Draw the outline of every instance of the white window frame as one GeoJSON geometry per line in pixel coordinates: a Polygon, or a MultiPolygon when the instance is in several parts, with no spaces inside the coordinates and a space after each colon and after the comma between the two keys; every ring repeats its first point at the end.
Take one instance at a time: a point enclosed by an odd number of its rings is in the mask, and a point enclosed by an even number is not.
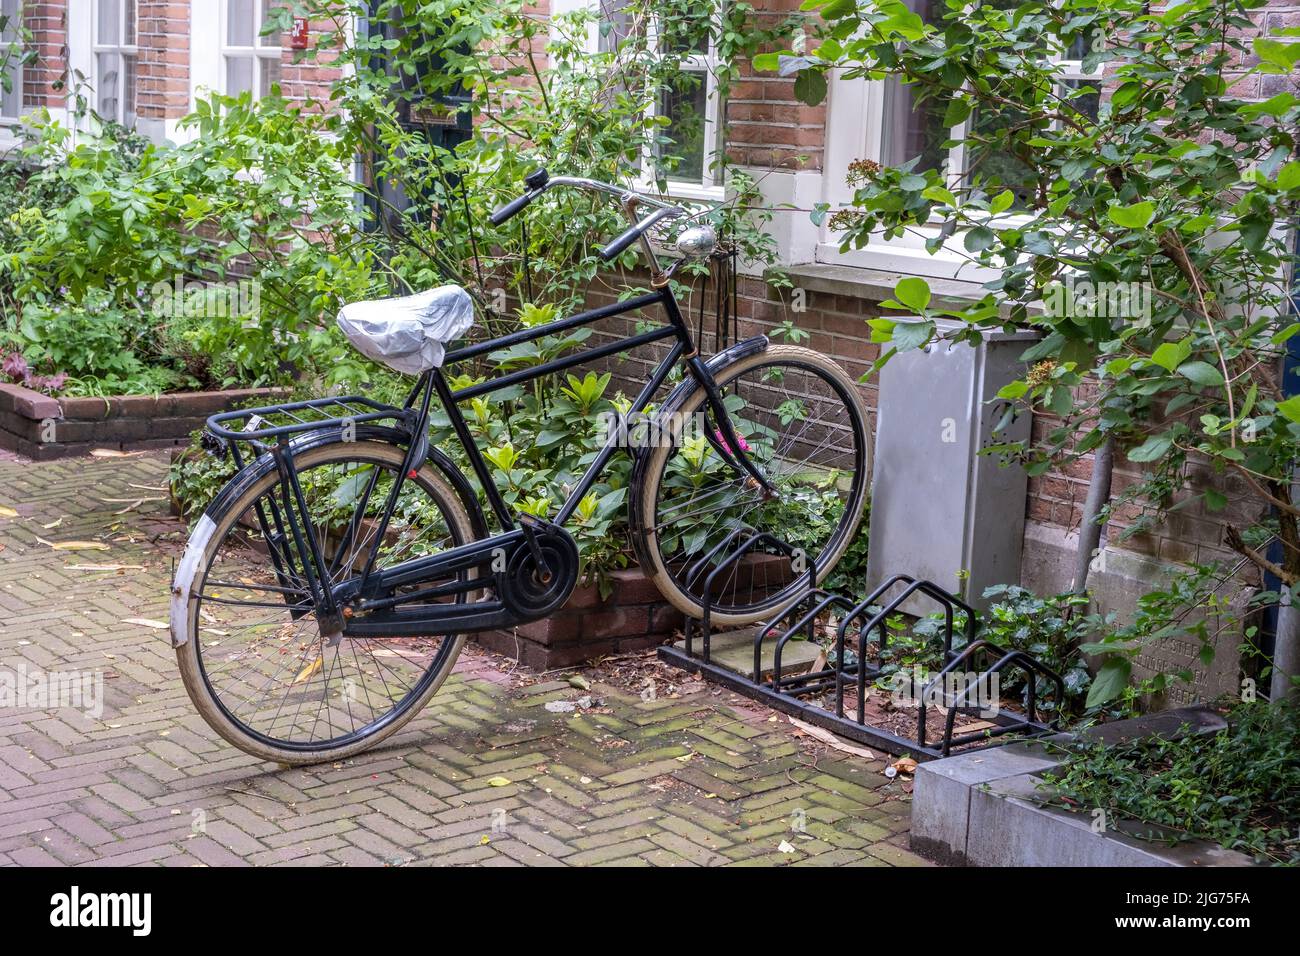
{"type": "MultiPolygon", "coordinates": [[[[707,51],[683,56],[679,64],[679,72],[703,74],[705,89],[705,114],[703,120],[703,150],[701,178],[697,181],[665,177],[665,185],[669,194],[681,198],[710,200],[723,198],[724,186],[716,181],[717,165],[721,155],[719,136],[719,121],[723,106],[717,82],[717,68],[716,41],[720,23],[715,12],[711,16],[707,51]]],[[[642,175],[635,185],[639,188],[649,191],[657,188],[657,180],[651,171],[655,169],[657,161],[652,144],[647,144],[641,163],[642,175]]],[[[658,33],[656,24],[652,21],[647,42],[658,52],[658,33]]],[[[647,119],[653,121],[659,114],[658,95],[647,111],[647,119]]]]}
{"type": "MultiPolygon", "coordinates": [[[[18,126],[25,111],[23,103],[24,87],[24,66],[20,63],[11,65],[12,75],[12,90],[0,97],[0,127],[11,127],[18,126]],[[12,112],[4,112],[4,101],[10,102],[13,107],[12,112]]],[[[5,0],[5,6],[15,7],[8,15],[16,19],[7,32],[13,34],[5,36],[3,42],[7,44],[16,38],[18,30],[21,26],[21,19],[23,12],[23,0],[5,0]]]]}
{"type": "Polygon", "coordinates": [[[281,45],[273,47],[261,45],[261,30],[266,25],[268,0],[252,0],[254,8],[253,46],[231,46],[228,42],[228,32],[231,0],[219,0],[220,15],[219,48],[219,84],[216,88],[227,94],[233,95],[228,82],[229,60],[251,58],[253,64],[252,77],[252,97],[257,100],[270,92],[262,88],[262,60],[281,61],[285,48],[281,45]]]}
{"type": "MultiPolygon", "coordinates": [[[[845,79],[840,70],[834,70],[830,81],[823,197],[833,211],[847,206],[855,191],[846,181],[850,163],[861,158],[881,162],[885,152],[884,135],[887,80],[845,79]]],[[[839,251],[843,233],[832,228],[827,215],[815,253],[815,261],[933,277],[983,282],[998,277],[998,271],[974,265],[961,248],[962,234],[955,235],[934,255],[925,248],[927,240],[939,235],[939,224],[920,226],[891,241],[875,237],[865,248],[839,251]]],[[[1058,89],[1076,80],[1099,87],[1104,75],[1104,64],[1088,74],[1082,70],[1082,60],[1072,60],[1055,53],[1045,61],[1059,66],[1058,89]]],[[[966,147],[960,144],[949,151],[943,172],[949,189],[961,187],[966,147]]],[[[1032,216],[1011,212],[995,217],[999,225],[1012,226],[1032,222],[1032,216]]],[[[952,129],[950,139],[964,139],[974,121],[974,114],[952,129]]]]}
{"type": "MultiPolygon", "coordinates": [[[[725,184],[716,181],[718,163],[723,154],[720,136],[724,107],[717,82],[718,61],[716,51],[716,40],[720,24],[715,11],[712,20],[707,51],[683,57],[680,65],[681,71],[703,73],[705,85],[704,152],[701,179],[697,181],[665,177],[665,187],[668,195],[682,199],[708,201],[718,201],[725,198],[725,184]]],[[[653,145],[647,144],[640,166],[640,174],[631,186],[642,192],[658,192],[657,178],[652,174],[656,161],[653,145]]],[[[599,15],[603,14],[604,6],[600,0],[552,0],[551,13],[553,17],[577,10],[590,10],[599,15]]],[[[588,32],[586,47],[588,52],[594,54],[598,52],[602,18],[593,23],[588,32]]],[[[658,97],[646,113],[648,119],[658,115],[658,97]]],[[[648,40],[653,45],[657,44],[657,33],[652,23],[648,40]]]]}
{"type": "Polygon", "coordinates": [[[94,0],[92,16],[93,43],[92,47],[96,112],[104,119],[117,122],[125,126],[134,126],[138,117],[139,45],[139,0],[116,0],[118,17],[117,42],[105,43],[100,36],[100,6],[106,0],[94,0]],[[116,55],[118,64],[117,90],[114,115],[104,115],[100,108],[105,79],[100,70],[101,54],[116,55]],[[131,72],[133,88],[131,99],[134,109],[129,115],[126,110],[127,95],[125,62],[128,57],[134,62],[134,68],[131,72]],[[125,43],[129,7],[134,13],[134,43],[125,43]]]}

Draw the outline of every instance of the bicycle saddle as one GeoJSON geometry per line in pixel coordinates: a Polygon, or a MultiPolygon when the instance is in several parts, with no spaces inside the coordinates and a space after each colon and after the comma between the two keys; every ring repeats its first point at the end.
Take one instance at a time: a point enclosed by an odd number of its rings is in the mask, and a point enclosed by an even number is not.
{"type": "Polygon", "coordinates": [[[473,301],[467,292],[459,285],[449,284],[408,296],[361,301],[344,305],[337,317],[337,324],[351,343],[364,355],[387,365],[400,373],[416,375],[442,365],[447,344],[463,336],[473,325],[473,301]]]}

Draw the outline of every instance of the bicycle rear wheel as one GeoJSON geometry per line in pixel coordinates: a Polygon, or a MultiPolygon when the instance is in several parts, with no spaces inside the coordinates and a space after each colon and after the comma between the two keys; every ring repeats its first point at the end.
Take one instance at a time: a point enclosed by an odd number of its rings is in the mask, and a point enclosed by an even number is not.
{"type": "MultiPolygon", "coordinates": [[[[250,754],[291,765],[341,759],[373,746],[392,734],[419,712],[448,676],[463,644],[464,636],[351,638],[323,632],[314,610],[304,570],[306,552],[296,541],[286,521],[293,497],[285,495],[277,471],[272,467],[216,512],[202,518],[213,526],[195,530],[207,536],[192,582],[177,631],[189,636],[176,652],[186,689],[205,720],[227,740],[250,754]]],[[[379,532],[379,520],[405,456],[403,448],[381,441],[330,442],[293,453],[308,517],[334,583],[359,572],[379,532]]],[[[474,540],[473,525],[460,499],[427,462],[404,482],[375,564],[376,569],[474,540]]],[[[420,588],[467,578],[461,578],[420,583],[420,588]]],[[[456,602],[473,600],[473,594],[459,593],[456,602]]]]}
{"type": "Polygon", "coordinates": [[[674,606],[693,617],[702,617],[709,577],[713,577],[710,620],[717,624],[745,625],[786,607],[807,585],[809,566],[819,582],[833,569],[853,540],[862,519],[869,489],[870,439],[866,411],[855,382],[834,361],[803,347],[776,345],[719,370],[716,380],[742,447],[777,490],[771,498],[731,467],[709,438],[725,446],[718,424],[707,414],[705,389],[697,388],[673,412],[643,467],[641,483],[634,493],[638,554],[662,593],[674,606]],[[770,535],[797,550],[793,558],[772,545],[760,545],[725,571],[717,570],[752,531],[770,535]]]}

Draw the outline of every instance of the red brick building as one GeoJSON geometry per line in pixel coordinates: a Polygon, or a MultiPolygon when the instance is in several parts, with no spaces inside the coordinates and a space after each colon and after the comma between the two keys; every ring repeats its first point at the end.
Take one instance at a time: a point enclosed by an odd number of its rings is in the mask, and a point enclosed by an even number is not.
{"type": "MultiPolygon", "coordinates": [[[[718,149],[755,175],[770,206],[781,207],[770,227],[797,294],[778,293],[759,275],[744,275],[739,284],[740,334],[769,329],[788,319],[811,334],[810,346],[840,359],[854,374],[864,374],[878,349],[868,342],[864,318],[875,314],[902,274],[926,275],[937,295],[957,299],[976,295],[983,278],[954,255],[929,255],[918,237],[842,253],[831,225],[815,225],[808,213],[817,203],[841,204],[853,194],[845,177],[854,159],[898,162],[930,143],[923,115],[911,109],[907,92],[882,83],[834,78],[825,104],[813,108],[796,101],[793,79],[756,73],[744,64],[724,103],[711,84],[703,91],[703,154],[672,186],[682,197],[700,199],[724,196],[708,171],[718,149]]],[[[15,89],[0,102],[0,146],[12,142],[12,126],[24,112],[39,107],[66,113],[70,77],[84,76],[97,109],[159,140],[183,135],[177,125],[203,89],[259,92],[278,82],[289,97],[321,96],[338,73],[326,65],[294,65],[286,36],[258,36],[268,0],[29,0],[20,6],[38,57],[15,76],[15,89]]],[[[1084,460],[1066,470],[1031,480],[1024,505],[1023,581],[1044,591],[1067,588],[1090,467],[1084,460]]],[[[1117,541],[1118,521],[1109,530],[1108,553],[1118,558],[1095,579],[1104,593],[1113,575],[1114,603],[1123,605],[1129,584],[1158,576],[1161,564],[1202,560],[1225,554],[1220,523],[1189,508],[1152,533],[1117,541]]],[[[1255,15],[1269,30],[1300,25],[1300,0],[1276,0],[1255,15]]],[[[1263,99],[1296,82],[1295,76],[1253,76],[1247,92],[1263,99]]],[[[797,9],[800,0],[760,0],[766,16],[777,18],[797,9]]],[[[538,16],[572,9],[596,0],[540,0],[538,16]]],[[[707,69],[712,52],[702,48],[689,68],[707,69]]],[[[1085,80],[1080,63],[1066,62],[1064,76],[1085,80]]],[[[872,409],[879,403],[874,383],[863,385],[872,409]]],[[[19,0],[0,0],[5,14],[19,10],[19,0]]],[[[1121,467],[1116,490],[1133,477],[1121,467]]],[[[920,11],[930,0],[913,0],[920,11]]],[[[956,169],[962,158],[948,157],[956,169]]]]}

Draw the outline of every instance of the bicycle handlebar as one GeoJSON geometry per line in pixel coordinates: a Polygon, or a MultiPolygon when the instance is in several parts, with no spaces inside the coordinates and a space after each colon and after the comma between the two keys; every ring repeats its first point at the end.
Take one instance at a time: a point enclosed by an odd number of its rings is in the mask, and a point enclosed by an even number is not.
{"type": "Polygon", "coordinates": [[[536,196],[540,195],[540,191],[529,191],[494,211],[490,217],[490,222],[495,226],[501,225],[527,206],[536,196]]]}
{"type": "Polygon", "coordinates": [[[662,221],[686,214],[686,210],[666,202],[641,195],[631,190],[588,178],[563,176],[551,178],[545,168],[539,168],[525,177],[525,183],[529,188],[527,192],[494,211],[489,218],[492,225],[501,225],[518,213],[546,191],[557,186],[566,186],[604,193],[618,198],[626,207],[628,202],[655,207],[655,212],[631,226],[599,251],[599,255],[606,261],[612,260],[644,235],[646,231],[662,221]]]}
{"type": "Polygon", "coordinates": [[[685,211],[677,207],[661,208],[637,223],[631,226],[599,251],[599,255],[607,262],[612,260],[624,251],[647,231],[659,222],[682,215],[685,211]]]}

